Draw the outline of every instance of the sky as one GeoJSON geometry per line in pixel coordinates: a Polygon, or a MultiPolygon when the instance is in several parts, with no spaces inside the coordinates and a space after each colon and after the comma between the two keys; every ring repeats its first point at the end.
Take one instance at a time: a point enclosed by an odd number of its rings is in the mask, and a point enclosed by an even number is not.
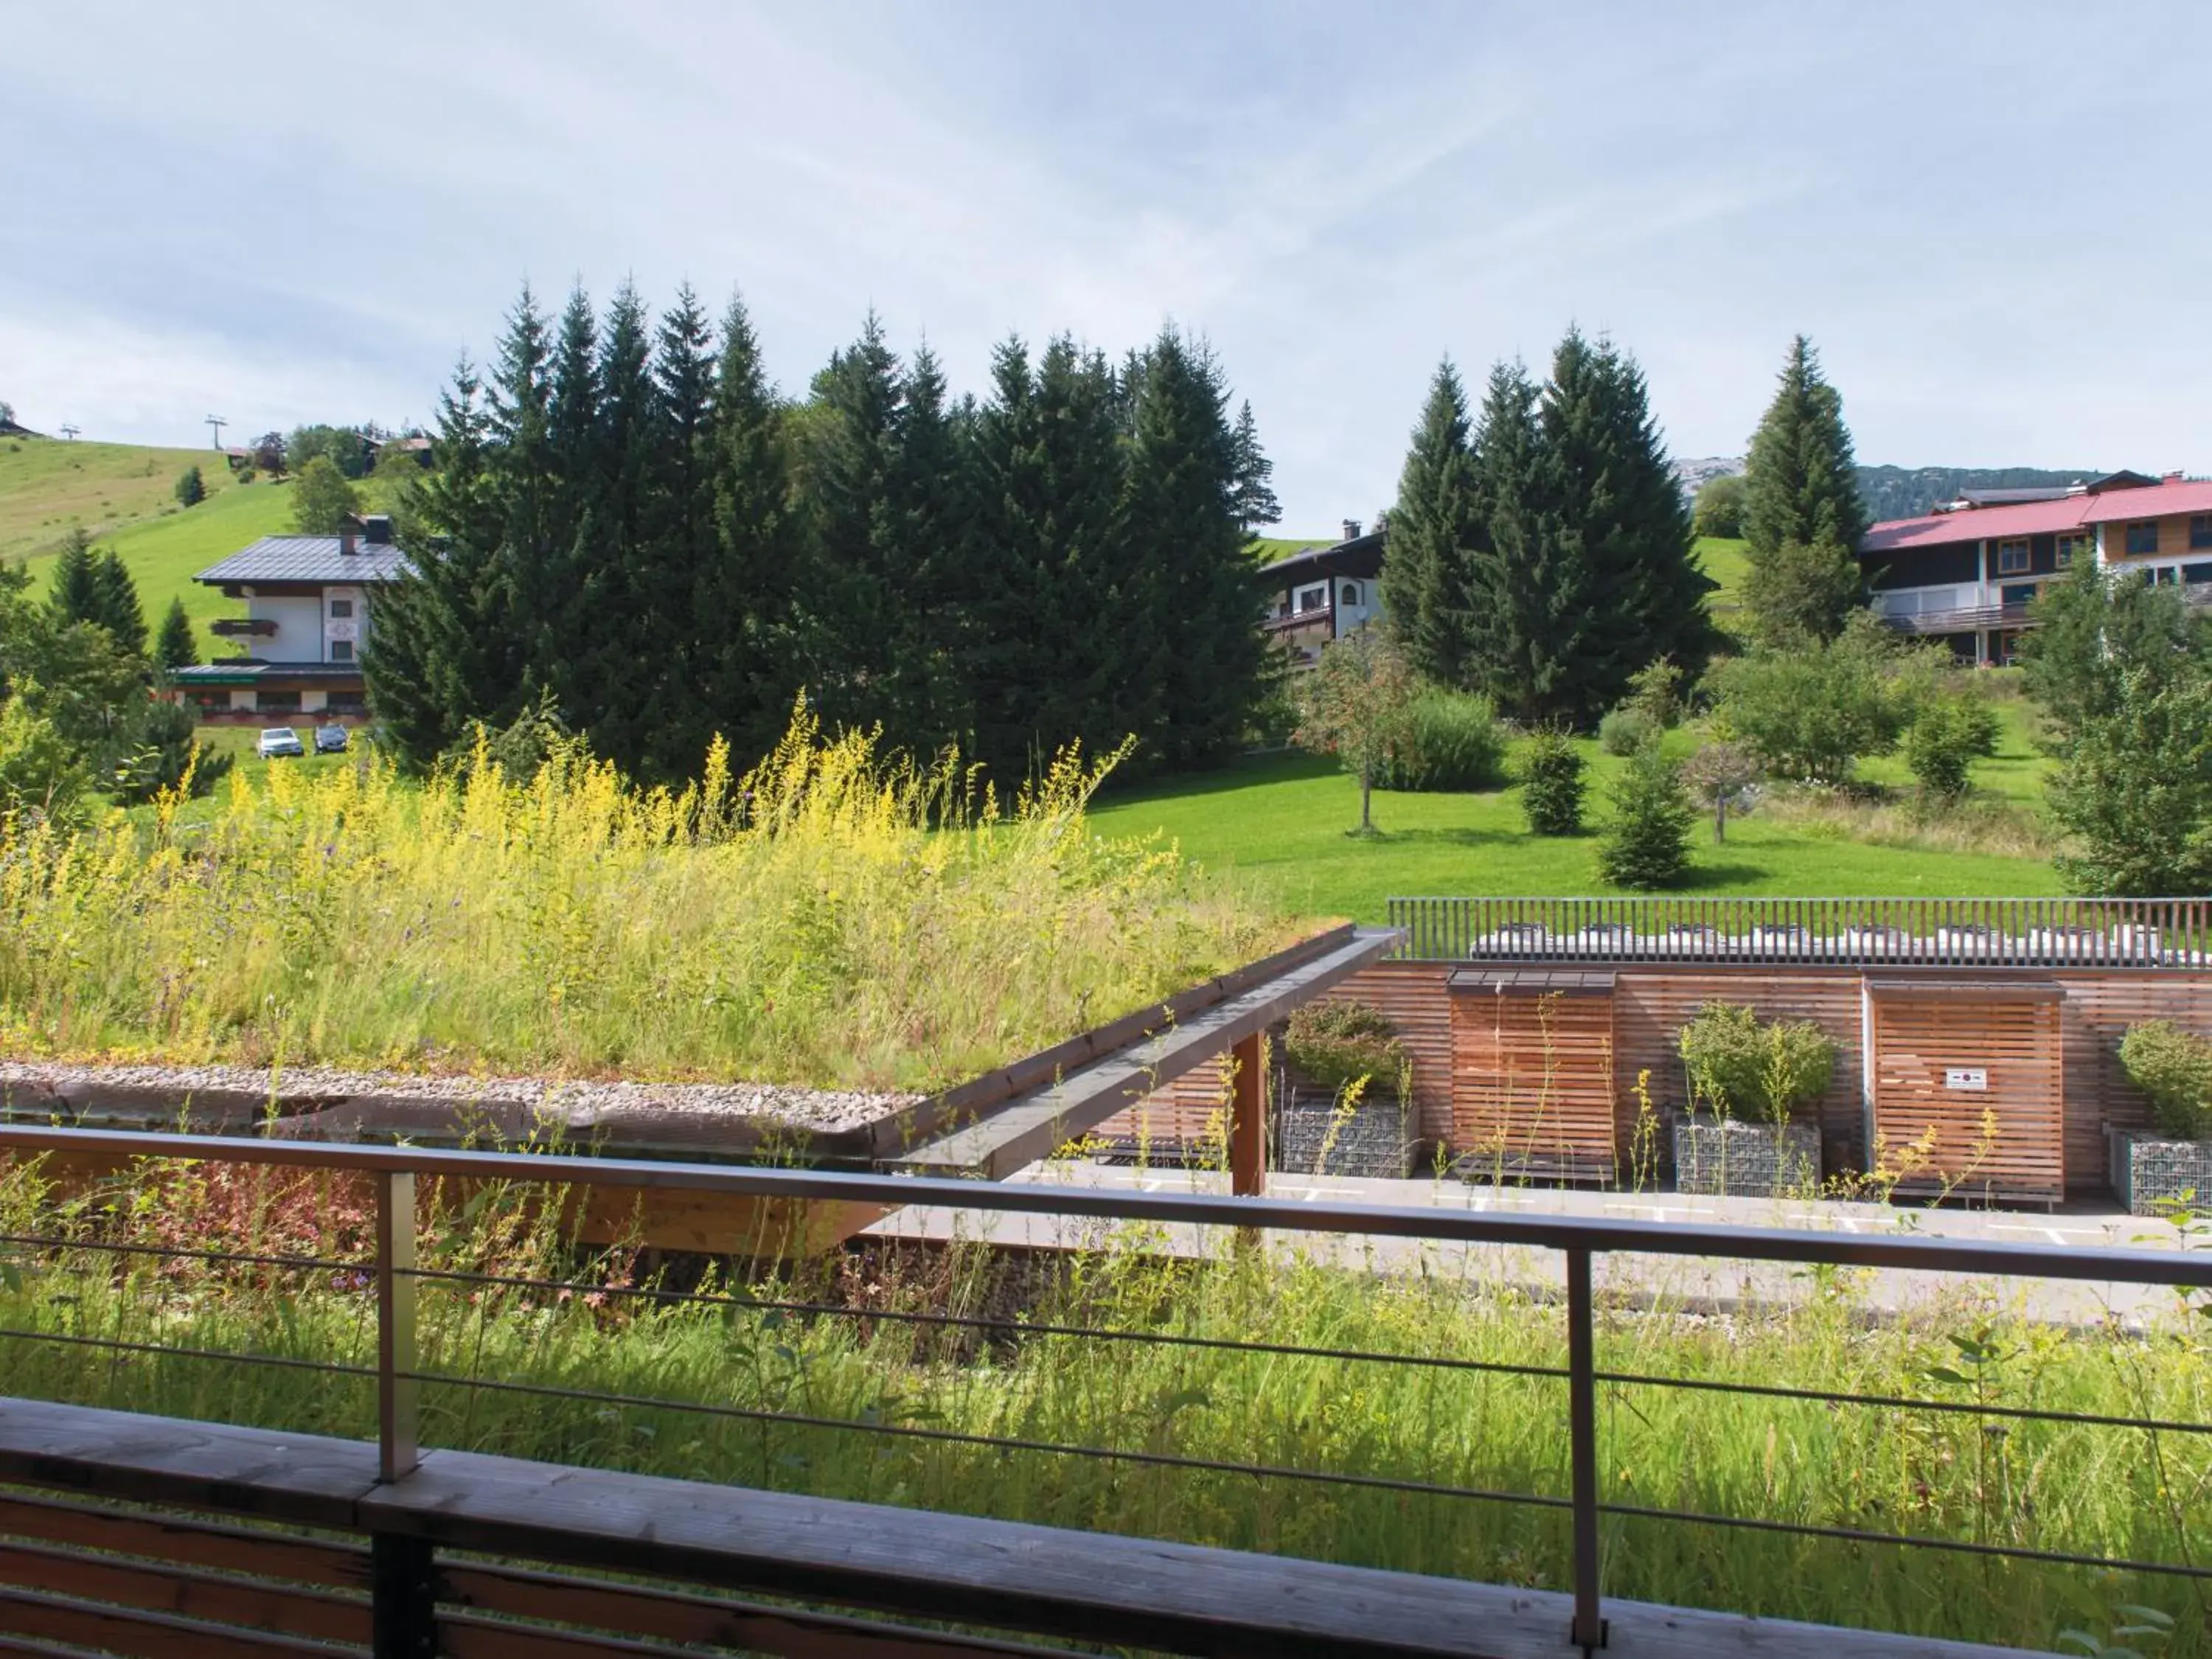
{"type": "Polygon", "coordinates": [[[1431,375],[1447,353],[1474,383],[1501,356],[1541,365],[1568,325],[1608,335],[1642,362],[1670,451],[1680,458],[1741,454],[1795,332],[1814,339],[1867,463],[2212,470],[2211,4],[1550,3],[892,3],[459,0],[432,9],[0,0],[0,394],[31,428],[131,442],[205,443],[209,413],[228,417],[227,441],[310,421],[425,422],[458,356],[485,356],[525,281],[554,306],[576,282],[600,300],[627,277],[656,304],[688,280],[714,307],[742,291],[777,380],[795,392],[875,307],[900,349],[927,340],[957,388],[983,392],[994,342],[1066,332],[1117,356],[1170,323],[1209,338],[1273,458],[1286,534],[1316,535],[1387,505],[1431,375]]]}

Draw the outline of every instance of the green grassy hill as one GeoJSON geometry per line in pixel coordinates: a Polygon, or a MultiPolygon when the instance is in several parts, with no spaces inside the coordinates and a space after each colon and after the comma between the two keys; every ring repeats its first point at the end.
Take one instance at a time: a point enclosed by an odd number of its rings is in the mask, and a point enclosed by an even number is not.
{"type": "MultiPolygon", "coordinates": [[[[243,602],[224,599],[218,590],[194,583],[193,574],[264,536],[289,532],[291,525],[290,486],[264,482],[230,488],[191,509],[142,520],[99,538],[99,546],[115,548],[132,574],[149,626],[156,626],[174,597],[183,597],[186,611],[201,632],[203,657],[210,653],[211,641],[204,636],[205,624],[216,617],[244,615],[243,602]]],[[[29,561],[35,592],[43,592],[58,559],[51,551],[29,561]]]]}
{"type": "Polygon", "coordinates": [[[187,467],[198,465],[212,501],[236,486],[221,453],[207,449],[181,449],[77,441],[20,439],[0,443],[0,560],[10,562],[58,551],[71,529],[81,527],[97,539],[126,526],[180,511],[173,498],[174,483],[187,467]]]}

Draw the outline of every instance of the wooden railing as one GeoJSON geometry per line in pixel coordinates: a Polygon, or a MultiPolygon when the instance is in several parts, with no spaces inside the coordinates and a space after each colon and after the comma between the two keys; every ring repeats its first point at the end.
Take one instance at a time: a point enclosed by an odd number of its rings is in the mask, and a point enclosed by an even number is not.
{"type": "Polygon", "coordinates": [[[1789,964],[1903,969],[2084,969],[2202,972],[2212,966],[2212,900],[2199,898],[2097,899],[2056,898],[1480,897],[1394,897],[1388,902],[1388,924],[1402,934],[1396,957],[1416,960],[1789,964]]]}
{"type": "Polygon", "coordinates": [[[1937,635],[2002,628],[2019,628],[2030,624],[2030,607],[2024,605],[2001,605],[1952,609],[1923,613],[1882,613],[1881,619],[1891,629],[1910,634],[1937,635]]]}

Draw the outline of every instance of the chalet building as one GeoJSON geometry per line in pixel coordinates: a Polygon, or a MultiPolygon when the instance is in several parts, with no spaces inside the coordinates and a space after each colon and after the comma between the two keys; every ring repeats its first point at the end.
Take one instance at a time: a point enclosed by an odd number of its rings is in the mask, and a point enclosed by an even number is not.
{"type": "Polygon", "coordinates": [[[2122,471],[2061,489],[1971,491],[1932,514],[1873,525],[1858,551],[1880,615],[1895,629],[1944,641],[1961,660],[1998,665],[2011,659],[2031,603],[2045,584],[2082,557],[2115,570],[2144,570],[2156,583],[2181,586],[2192,601],[2212,604],[2212,482],[2122,471]]]}
{"type": "Polygon", "coordinates": [[[246,616],[216,621],[212,632],[242,642],[243,654],[179,670],[173,677],[180,696],[209,723],[283,725],[293,715],[339,722],[366,718],[367,708],[360,654],[369,635],[373,596],[378,588],[398,579],[408,567],[386,516],[348,519],[337,536],[268,536],[197,575],[195,580],[246,602],[246,616]]]}
{"type": "Polygon", "coordinates": [[[1261,574],[1276,594],[1261,624],[1264,634],[1291,652],[1297,667],[1311,667],[1324,645],[1367,625],[1382,614],[1378,584],[1386,534],[1382,526],[1364,535],[1360,521],[1346,520],[1340,543],[1301,551],[1266,567],[1261,574]]]}

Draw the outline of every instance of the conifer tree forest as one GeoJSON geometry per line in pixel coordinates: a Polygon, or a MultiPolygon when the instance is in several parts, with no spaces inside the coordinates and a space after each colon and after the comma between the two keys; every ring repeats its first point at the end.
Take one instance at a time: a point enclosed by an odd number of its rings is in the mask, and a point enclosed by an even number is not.
{"type": "Polygon", "coordinates": [[[982,396],[956,394],[926,346],[902,357],[873,314],[795,399],[771,385],[745,308],[734,299],[717,320],[687,287],[658,318],[628,285],[600,309],[579,290],[555,317],[526,289],[483,371],[463,362],[440,399],[436,471],[423,478],[399,527],[416,572],[382,599],[364,665],[374,708],[404,760],[424,766],[467,742],[477,722],[496,730],[543,709],[638,779],[669,782],[696,774],[717,733],[744,760],[773,744],[802,693],[828,726],[880,726],[889,744],[924,757],[954,745],[1007,795],[1066,743],[1104,751],[1133,738],[1138,763],[1188,767],[1225,757],[1244,741],[1272,678],[1249,536],[1277,514],[1249,406],[1232,415],[1224,370],[1204,343],[1170,328],[1117,363],[1062,335],[1037,349],[1013,337],[999,345],[982,396]]]}
{"type": "Polygon", "coordinates": [[[1671,475],[1640,368],[1615,346],[1571,329],[1555,350],[1548,379],[1538,384],[1519,363],[1499,362],[1490,373],[1480,408],[1471,411],[1463,383],[1448,359],[1437,372],[1403,468],[1382,581],[1385,611],[1415,668],[1432,683],[1486,693],[1520,719],[1587,727],[1627,692],[1631,678],[1650,663],[1666,659],[1694,678],[1713,647],[1703,598],[1711,585],[1694,565],[1690,517],[1671,475]]]}

